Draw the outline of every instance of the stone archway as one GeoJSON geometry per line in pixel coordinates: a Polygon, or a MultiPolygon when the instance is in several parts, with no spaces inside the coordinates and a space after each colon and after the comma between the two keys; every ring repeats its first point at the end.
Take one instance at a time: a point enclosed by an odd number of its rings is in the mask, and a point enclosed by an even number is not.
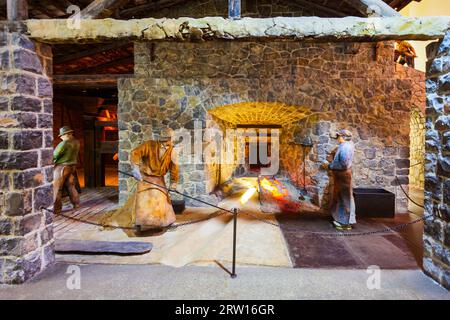
{"type": "Polygon", "coordinates": [[[414,105],[411,109],[410,132],[410,168],[409,177],[410,187],[419,189],[423,189],[424,185],[424,166],[425,142],[425,135],[426,131],[425,126],[425,118],[423,113],[418,107],[414,105]]]}

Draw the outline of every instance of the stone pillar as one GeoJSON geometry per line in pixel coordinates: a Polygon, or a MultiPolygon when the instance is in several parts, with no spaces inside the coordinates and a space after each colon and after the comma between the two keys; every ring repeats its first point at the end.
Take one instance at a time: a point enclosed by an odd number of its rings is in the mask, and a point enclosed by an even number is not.
{"type": "Polygon", "coordinates": [[[428,59],[429,59],[426,84],[427,94],[426,120],[425,165],[425,215],[434,214],[433,218],[426,220],[424,224],[424,258],[423,262],[424,272],[448,289],[450,289],[450,183],[450,90],[450,30],[441,43],[432,43],[427,48],[428,59]]]}
{"type": "Polygon", "coordinates": [[[52,155],[52,142],[53,138],[52,127],[52,84],[50,79],[52,67],[52,54],[50,46],[32,42],[19,31],[10,31],[9,27],[3,26],[0,33],[0,146],[0,283],[16,284],[21,283],[34,276],[54,261],[53,234],[52,215],[39,209],[52,205],[52,178],[53,174],[52,155]]]}

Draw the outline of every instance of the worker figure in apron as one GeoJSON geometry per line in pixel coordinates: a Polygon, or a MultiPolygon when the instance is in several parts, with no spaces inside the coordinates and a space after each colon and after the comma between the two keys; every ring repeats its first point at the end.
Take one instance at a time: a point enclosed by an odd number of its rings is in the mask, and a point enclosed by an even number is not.
{"type": "Polygon", "coordinates": [[[333,196],[331,208],[331,214],[333,218],[333,224],[337,230],[351,230],[353,224],[356,224],[355,211],[355,206],[353,194],[352,179],[352,164],[355,148],[352,140],[352,133],[348,130],[342,130],[337,132],[335,138],[339,144],[337,150],[331,163],[328,167],[332,172],[334,183],[333,196]]]}
{"type": "Polygon", "coordinates": [[[80,200],[77,188],[78,179],[77,178],[76,168],[80,144],[73,134],[74,130],[67,126],[63,126],[60,130],[59,136],[62,140],[57,146],[53,153],[54,171],[53,185],[54,195],[54,213],[57,214],[61,212],[62,206],[62,198],[63,188],[66,188],[68,192],[70,200],[74,208],[79,207],[80,200]]]}
{"type": "Polygon", "coordinates": [[[410,67],[413,68],[415,67],[415,59],[417,56],[416,52],[414,48],[411,44],[406,41],[402,41],[398,40],[396,42],[396,46],[394,58],[395,62],[397,62],[403,65],[406,64],[410,67]]]}
{"type": "Polygon", "coordinates": [[[156,227],[165,227],[173,223],[176,219],[169,193],[166,189],[164,177],[170,171],[171,189],[176,189],[179,177],[178,168],[172,140],[173,134],[173,130],[167,129],[162,132],[157,141],[151,140],[145,142],[140,145],[131,152],[131,161],[133,164],[133,176],[139,181],[136,190],[134,208],[134,224],[142,231],[156,227]],[[146,183],[145,181],[154,183],[152,184],[146,183]]]}

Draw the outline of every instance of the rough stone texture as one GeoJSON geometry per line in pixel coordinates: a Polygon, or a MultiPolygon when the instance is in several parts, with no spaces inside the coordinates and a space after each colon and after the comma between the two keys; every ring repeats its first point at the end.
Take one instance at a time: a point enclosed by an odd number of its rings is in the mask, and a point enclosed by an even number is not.
{"type": "Polygon", "coordinates": [[[52,108],[43,108],[45,97],[51,97],[52,89],[49,79],[52,70],[46,66],[51,65],[52,57],[51,48],[47,45],[35,43],[22,34],[16,32],[0,31],[0,39],[6,39],[0,49],[0,57],[7,57],[8,64],[3,64],[0,73],[1,94],[0,123],[0,183],[1,187],[0,194],[0,283],[22,283],[42,270],[54,260],[53,248],[52,221],[39,207],[52,205],[52,185],[48,173],[53,170],[51,149],[45,149],[44,133],[48,130],[52,130],[52,108]]]}
{"type": "Polygon", "coordinates": [[[441,43],[435,42],[427,47],[428,60],[427,81],[426,80],[427,90],[426,123],[427,132],[426,136],[425,171],[425,214],[434,216],[424,222],[424,272],[450,290],[449,274],[450,266],[450,198],[449,194],[450,184],[450,151],[448,147],[448,140],[449,128],[446,123],[450,113],[449,103],[450,91],[450,30],[441,43]]]}
{"type": "Polygon", "coordinates": [[[45,42],[59,43],[64,42],[94,42],[124,38],[139,40],[157,40],[194,41],[216,39],[261,39],[314,39],[348,41],[360,40],[373,41],[403,39],[429,40],[443,37],[450,22],[450,17],[425,17],[413,18],[409,17],[367,18],[347,17],[339,18],[299,17],[252,18],[245,18],[238,20],[232,20],[219,17],[163,19],[156,19],[152,18],[129,20],[99,19],[90,19],[82,20],[80,28],[70,29],[66,19],[52,19],[26,20],[26,24],[30,37],[45,42]]]}
{"type": "MultiPolygon", "coordinates": [[[[298,187],[303,185],[302,166],[303,150],[299,143],[307,135],[313,139],[314,146],[306,156],[307,175],[306,184],[316,203],[326,208],[329,192],[329,178],[321,163],[336,144],[328,135],[335,129],[348,128],[353,132],[357,149],[354,166],[355,186],[382,187],[397,193],[397,211],[406,211],[407,202],[396,182],[395,175],[399,176],[401,183],[408,185],[410,116],[411,106],[425,104],[424,73],[393,63],[393,43],[334,43],[254,42],[205,42],[201,43],[135,43],[135,78],[119,80],[119,136],[120,142],[119,169],[130,171],[129,152],[143,140],[152,138],[163,127],[194,129],[194,120],[200,120],[202,128],[226,128],[235,126],[241,116],[241,124],[251,124],[257,119],[274,124],[282,124],[280,152],[281,163],[280,174],[288,176],[298,187]],[[291,113],[292,122],[286,123],[287,118],[280,110],[291,113]],[[279,109],[267,115],[271,107],[279,109]],[[243,105],[242,112],[237,112],[243,105]]],[[[215,186],[236,173],[236,166],[222,167],[219,177],[217,164],[182,164],[181,189],[190,194],[214,200],[209,194],[215,186]]],[[[122,176],[119,183],[122,202],[133,187],[133,181],[122,176]]]]}

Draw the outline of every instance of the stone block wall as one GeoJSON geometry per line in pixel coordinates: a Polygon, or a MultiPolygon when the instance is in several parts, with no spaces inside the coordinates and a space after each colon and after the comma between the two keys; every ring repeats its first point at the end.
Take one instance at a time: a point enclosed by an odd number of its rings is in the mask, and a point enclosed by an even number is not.
{"type": "Polygon", "coordinates": [[[423,265],[425,273],[450,290],[450,156],[450,30],[441,43],[432,43],[427,47],[428,61],[426,86],[427,90],[426,125],[425,183],[425,214],[434,216],[424,222],[424,256],[423,265]]]}
{"type": "Polygon", "coordinates": [[[53,177],[52,150],[53,137],[52,126],[52,85],[50,79],[52,71],[52,52],[50,46],[34,43],[21,33],[2,30],[0,34],[0,62],[1,66],[0,77],[0,193],[0,283],[21,283],[32,277],[54,261],[52,215],[40,210],[41,206],[47,207],[52,204],[52,181],[53,177]]]}
{"type": "MultiPolygon", "coordinates": [[[[330,132],[343,128],[349,128],[354,134],[357,151],[354,164],[355,186],[382,187],[397,193],[397,211],[406,212],[407,202],[394,177],[399,176],[400,183],[407,189],[409,169],[409,132],[411,106],[425,100],[424,93],[424,75],[416,70],[396,65],[393,61],[393,43],[316,43],[294,42],[215,42],[197,43],[135,43],[135,78],[119,80],[119,167],[128,172],[130,168],[129,151],[143,140],[152,138],[162,127],[193,129],[195,120],[201,120],[203,129],[217,125],[217,119],[208,112],[218,107],[248,102],[274,102],[309,110],[310,117],[283,125],[281,140],[281,174],[289,176],[298,186],[302,186],[302,149],[298,143],[306,134],[312,137],[314,146],[307,156],[307,182],[319,205],[325,206],[329,181],[327,172],[321,168],[321,163],[336,145],[329,137],[330,132]]],[[[207,196],[210,191],[212,174],[200,164],[182,166],[182,183],[184,191],[197,196],[207,196]]],[[[132,180],[120,176],[119,188],[122,202],[132,188],[132,180]]]]}

